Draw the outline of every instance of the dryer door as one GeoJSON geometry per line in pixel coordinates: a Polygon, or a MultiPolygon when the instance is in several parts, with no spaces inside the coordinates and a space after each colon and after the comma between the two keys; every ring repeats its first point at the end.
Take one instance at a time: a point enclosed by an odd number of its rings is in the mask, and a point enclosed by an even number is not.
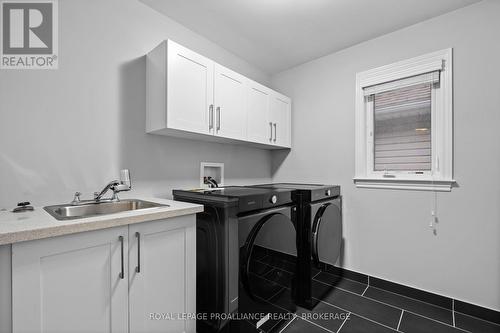
{"type": "Polygon", "coordinates": [[[296,259],[296,233],[293,218],[292,207],[284,207],[276,209],[267,210],[239,218],[238,227],[240,250],[240,277],[248,295],[266,299],[278,290],[271,292],[266,290],[266,284],[263,280],[271,282],[269,285],[291,288],[291,280],[295,273],[296,259]]]}
{"type": "Polygon", "coordinates": [[[292,297],[295,282],[296,258],[296,235],[294,221],[295,208],[289,207],[283,207],[275,209],[268,210],[239,217],[238,222],[238,229],[240,249],[240,278],[239,313],[246,313],[267,314],[258,320],[249,320],[261,331],[267,332],[277,327],[281,321],[274,314],[294,312],[295,308],[292,297]]]}
{"type": "Polygon", "coordinates": [[[311,222],[312,220],[311,232],[312,258],[315,266],[319,268],[321,262],[334,265],[339,257],[341,249],[342,235],[342,222],[340,198],[337,199],[329,201],[311,204],[311,222]]]}

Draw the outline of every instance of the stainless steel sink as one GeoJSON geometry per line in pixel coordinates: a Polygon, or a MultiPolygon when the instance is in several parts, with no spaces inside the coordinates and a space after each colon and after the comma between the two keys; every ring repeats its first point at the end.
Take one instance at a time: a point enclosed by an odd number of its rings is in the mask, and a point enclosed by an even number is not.
{"type": "Polygon", "coordinates": [[[75,205],[70,204],[47,206],[43,209],[58,220],[67,220],[91,217],[96,216],[112,214],[122,212],[158,207],[168,207],[168,205],[161,204],[135,199],[124,199],[124,200],[109,202],[92,202],[75,205]]]}

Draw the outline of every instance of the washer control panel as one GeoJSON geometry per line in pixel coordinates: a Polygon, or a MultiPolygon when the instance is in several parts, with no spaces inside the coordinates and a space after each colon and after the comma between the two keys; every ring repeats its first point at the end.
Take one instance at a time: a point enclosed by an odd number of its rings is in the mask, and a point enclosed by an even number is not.
{"type": "Polygon", "coordinates": [[[262,198],[263,208],[269,208],[278,206],[290,203],[292,202],[292,196],[291,198],[292,190],[284,189],[280,189],[278,190],[274,190],[272,191],[262,198]]]}

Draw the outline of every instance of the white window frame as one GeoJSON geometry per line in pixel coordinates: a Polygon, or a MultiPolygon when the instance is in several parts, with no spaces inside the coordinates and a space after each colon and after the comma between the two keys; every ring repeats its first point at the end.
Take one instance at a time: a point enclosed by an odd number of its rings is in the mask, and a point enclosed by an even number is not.
{"type": "Polygon", "coordinates": [[[353,179],[357,187],[440,191],[450,191],[454,184],[453,175],[453,136],[452,49],[450,48],[359,73],[356,76],[355,150],[355,175],[353,179]],[[439,88],[432,89],[431,124],[432,163],[431,171],[420,174],[405,172],[386,172],[374,171],[373,164],[373,102],[364,96],[363,88],[440,70],[440,77],[439,88]]]}

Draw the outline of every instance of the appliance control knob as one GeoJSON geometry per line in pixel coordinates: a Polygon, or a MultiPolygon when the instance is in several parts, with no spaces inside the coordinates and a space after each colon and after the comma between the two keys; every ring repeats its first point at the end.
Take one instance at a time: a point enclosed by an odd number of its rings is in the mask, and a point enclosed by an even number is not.
{"type": "Polygon", "coordinates": [[[277,197],[278,196],[274,195],[270,198],[270,202],[273,204],[276,204],[277,202],[277,197]]]}
{"type": "Polygon", "coordinates": [[[330,196],[331,194],[331,190],[329,189],[327,190],[326,190],[325,194],[326,196],[330,196]]]}

